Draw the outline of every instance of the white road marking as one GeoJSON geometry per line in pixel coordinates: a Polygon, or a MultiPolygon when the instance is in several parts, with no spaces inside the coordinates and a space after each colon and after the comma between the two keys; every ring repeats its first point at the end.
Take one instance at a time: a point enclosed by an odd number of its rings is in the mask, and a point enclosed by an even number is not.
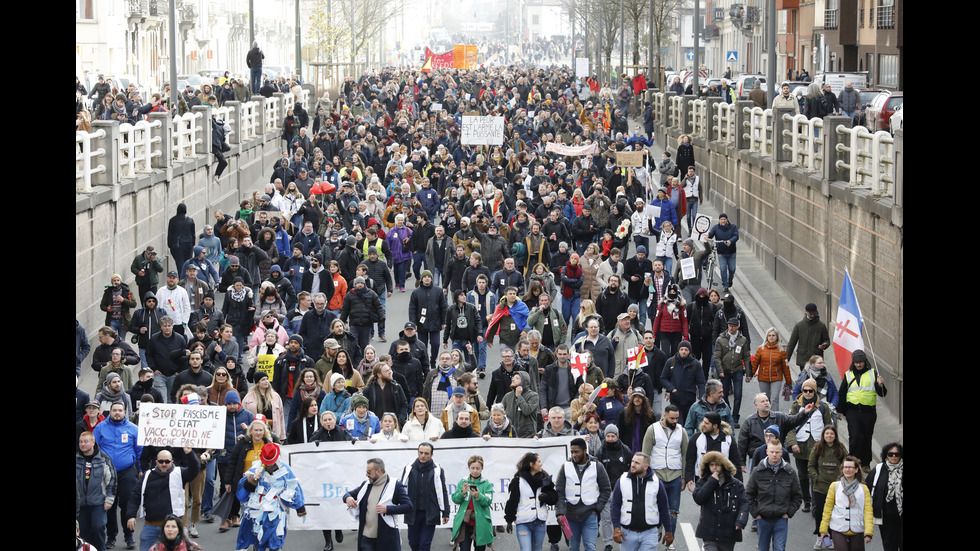
{"type": "Polygon", "coordinates": [[[694,528],[691,523],[682,522],[680,525],[687,547],[691,551],[701,551],[701,548],[696,537],[694,528]]]}

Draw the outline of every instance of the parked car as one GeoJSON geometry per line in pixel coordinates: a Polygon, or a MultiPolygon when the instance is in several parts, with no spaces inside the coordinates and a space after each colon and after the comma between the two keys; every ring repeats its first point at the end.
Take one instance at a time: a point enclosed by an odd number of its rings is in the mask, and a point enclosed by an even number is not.
{"type": "Polygon", "coordinates": [[[903,105],[899,105],[898,107],[892,115],[889,122],[889,127],[890,131],[894,136],[895,130],[904,130],[903,124],[904,116],[903,118],[904,109],[903,105]]]}
{"type": "Polygon", "coordinates": [[[754,87],[757,80],[761,82],[761,87],[767,93],[767,97],[771,97],[771,90],[770,92],[767,86],[765,75],[742,74],[737,77],[733,86],[737,97],[742,100],[747,100],[749,93],[754,87]]]}
{"type": "Polygon", "coordinates": [[[864,109],[871,104],[875,97],[876,97],[884,90],[872,89],[865,90],[860,88],[859,92],[859,105],[864,109]]]}
{"type": "Polygon", "coordinates": [[[903,91],[897,91],[893,92],[883,91],[876,96],[866,111],[867,125],[868,129],[873,132],[880,130],[890,131],[889,123],[894,112],[903,104],[904,96],[903,91]]]}

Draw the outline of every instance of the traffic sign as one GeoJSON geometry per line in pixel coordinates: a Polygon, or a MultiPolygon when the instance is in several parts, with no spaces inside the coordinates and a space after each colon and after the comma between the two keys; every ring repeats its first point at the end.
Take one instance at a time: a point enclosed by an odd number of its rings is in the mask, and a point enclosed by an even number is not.
{"type": "Polygon", "coordinates": [[[693,61],[694,57],[694,55],[693,50],[688,50],[686,53],[686,59],[689,61],[693,61]]]}
{"type": "Polygon", "coordinates": [[[737,62],[738,60],[738,52],[736,51],[728,51],[726,57],[726,62],[737,62]]]}

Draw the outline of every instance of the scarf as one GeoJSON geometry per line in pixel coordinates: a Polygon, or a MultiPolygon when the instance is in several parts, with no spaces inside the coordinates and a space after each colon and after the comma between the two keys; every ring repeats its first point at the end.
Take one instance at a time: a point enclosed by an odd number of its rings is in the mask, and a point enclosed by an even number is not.
{"type": "Polygon", "coordinates": [[[510,424],[509,418],[506,415],[503,420],[499,425],[493,422],[492,417],[488,422],[488,426],[491,432],[496,433],[501,433],[505,432],[508,428],[510,424]]]}
{"type": "Polygon", "coordinates": [[[321,387],[318,383],[314,382],[313,384],[308,385],[304,383],[299,386],[300,393],[300,401],[304,400],[308,397],[312,397],[314,398],[318,397],[321,391],[321,387]]]}
{"type": "Polygon", "coordinates": [[[253,210],[254,209],[248,208],[250,209],[239,209],[240,219],[248,219],[248,217],[252,214],[253,210]]]}
{"type": "Polygon", "coordinates": [[[246,289],[244,286],[241,291],[233,289],[235,288],[230,289],[230,295],[233,301],[238,302],[243,302],[245,298],[246,293],[246,289]]]}
{"type": "MultiPolygon", "coordinates": [[[[444,389],[447,393],[448,399],[452,400],[453,389],[453,385],[450,377],[453,376],[456,370],[455,366],[450,366],[449,370],[443,371],[440,367],[439,374],[439,382],[437,388],[444,389]]],[[[455,380],[455,377],[451,378],[455,380]]]]}
{"type": "Polygon", "coordinates": [[[856,501],[854,495],[862,485],[857,478],[848,483],[845,477],[842,476],[838,483],[844,494],[849,500],[849,507],[856,507],[856,501]]]}
{"type": "Polygon", "coordinates": [[[886,498],[886,502],[894,501],[898,509],[899,515],[903,515],[903,462],[901,459],[898,464],[885,463],[888,470],[888,484],[886,498]]]}

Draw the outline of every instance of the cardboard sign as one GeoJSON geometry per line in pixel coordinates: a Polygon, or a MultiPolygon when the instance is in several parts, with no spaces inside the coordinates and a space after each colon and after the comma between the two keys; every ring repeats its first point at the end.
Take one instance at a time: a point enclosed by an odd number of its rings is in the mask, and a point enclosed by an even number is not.
{"type": "Polygon", "coordinates": [[[270,382],[272,382],[274,378],[274,364],[277,357],[275,355],[267,354],[259,355],[256,362],[256,369],[267,374],[269,378],[270,382]]]}
{"type": "Polygon", "coordinates": [[[620,167],[643,167],[644,155],[642,151],[623,151],[616,153],[616,164],[620,167]]]}
{"type": "Polygon", "coordinates": [[[138,444],[142,446],[207,448],[220,449],[224,447],[226,408],[221,406],[143,403],[139,409],[138,444]]]}
{"type": "Polygon", "coordinates": [[[680,269],[681,267],[682,278],[686,280],[696,278],[696,270],[693,257],[689,257],[680,260],[680,269]]]}
{"type": "Polygon", "coordinates": [[[461,126],[461,143],[465,145],[502,145],[504,141],[504,117],[500,116],[463,116],[461,126]]]}

